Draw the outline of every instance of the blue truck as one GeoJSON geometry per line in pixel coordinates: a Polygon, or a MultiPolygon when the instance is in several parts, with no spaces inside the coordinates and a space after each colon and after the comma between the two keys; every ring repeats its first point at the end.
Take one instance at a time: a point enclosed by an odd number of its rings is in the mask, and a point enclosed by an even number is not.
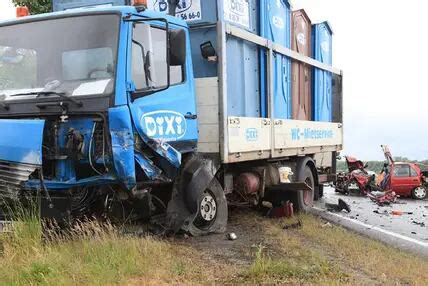
{"type": "MultiPolygon", "coordinates": [[[[260,206],[267,202],[276,207],[290,200],[299,211],[307,211],[322,194],[323,184],[334,180],[336,155],[343,147],[342,104],[342,72],[323,62],[290,49],[290,6],[285,0],[158,0],[140,1],[110,0],[53,0],[53,13],[24,17],[0,23],[0,195],[4,203],[31,197],[39,198],[42,215],[66,221],[91,215],[99,212],[132,220],[149,219],[174,232],[183,230],[195,235],[226,231],[229,204],[260,206]],[[312,109],[326,108],[313,114],[328,113],[327,120],[296,120],[291,117],[291,63],[297,63],[313,71],[320,83],[313,83],[314,96],[312,109]]],[[[325,51],[329,41],[317,44],[325,51]]],[[[301,42],[305,36],[298,33],[296,40],[301,42]]]]}

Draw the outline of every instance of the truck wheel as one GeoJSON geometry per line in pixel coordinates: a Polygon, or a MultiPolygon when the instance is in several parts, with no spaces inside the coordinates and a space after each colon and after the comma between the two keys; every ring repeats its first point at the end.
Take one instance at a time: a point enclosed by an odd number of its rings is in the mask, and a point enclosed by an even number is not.
{"type": "Polygon", "coordinates": [[[172,188],[172,195],[167,208],[166,228],[168,233],[176,233],[181,230],[189,233],[194,236],[206,235],[210,233],[220,233],[226,231],[228,215],[227,201],[222,187],[215,175],[217,168],[214,160],[209,159],[196,156],[192,156],[184,160],[183,166],[179,176],[178,175],[172,188]]]}
{"type": "Polygon", "coordinates": [[[214,178],[207,189],[200,194],[196,200],[197,210],[196,215],[190,226],[189,224],[188,231],[194,236],[205,235],[211,233],[221,233],[225,231],[227,223],[228,213],[227,201],[222,187],[216,178],[214,178]]]}
{"type": "Polygon", "coordinates": [[[307,183],[307,185],[311,187],[313,189],[310,191],[299,191],[297,194],[297,203],[296,208],[297,206],[298,211],[304,212],[308,212],[313,206],[314,202],[315,186],[315,180],[312,172],[309,166],[306,165],[298,174],[298,181],[303,181],[307,183]]]}
{"type": "Polygon", "coordinates": [[[414,199],[421,200],[425,199],[427,196],[427,191],[425,187],[421,186],[412,190],[412,196],[414,199]]]}
{"type": "Polygon", "coordinates": [[[317,201],[321,199],[323,197],[324,193],[324,186],[322,184],[318,185],[315,189],[314,200],[317,201]]]}

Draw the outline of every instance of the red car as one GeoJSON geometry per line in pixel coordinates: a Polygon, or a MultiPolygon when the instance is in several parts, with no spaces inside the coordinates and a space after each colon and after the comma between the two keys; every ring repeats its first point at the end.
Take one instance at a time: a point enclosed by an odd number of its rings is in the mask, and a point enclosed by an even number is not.
{"type": "Polygon", "coordinates": [[[417,165],[412,163],[407,163],[395,162],[388,167],[391,175],[390,180],[390,189],[400,196],[405,197],[412,197],[421,200],[427,198],[427,178],[422,174],[424,174],[421,170],[417,165]]]}

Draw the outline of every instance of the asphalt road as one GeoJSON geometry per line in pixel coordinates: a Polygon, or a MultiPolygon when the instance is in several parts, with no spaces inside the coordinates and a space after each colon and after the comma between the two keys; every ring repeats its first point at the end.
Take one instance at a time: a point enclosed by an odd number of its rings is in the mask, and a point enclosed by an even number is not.
{"type": "Polygon", "coordinates": [[[428,257],[428,201],[418,201],[410,199],[399,199],[398,203],[393,204],[390,206],[380,207],[366,197],[352,196],[347,196],[336,193],[332,187],[325,188],[325,196],[316,203],[314,212],[329,220],[342,225],[346,227],[406,250],[410,250],[428,257]],[[333,213],[326,211],[325,203],[336,203],[340,197],[351,206],[351,213],[342,212],[338,213],[333,213]],[[405,214],[397,216],[390,213],[393,211],[403,211],[405,214]]]}

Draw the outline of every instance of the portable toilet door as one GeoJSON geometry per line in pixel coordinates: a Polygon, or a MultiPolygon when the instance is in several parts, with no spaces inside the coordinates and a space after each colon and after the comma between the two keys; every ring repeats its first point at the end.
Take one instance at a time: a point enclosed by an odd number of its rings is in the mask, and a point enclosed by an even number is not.
{"type": "MultiPolygon", "coordinates": [[[[296,120],[311,120],[312,116],[311,97],[311,67],[297,61],[293,61],[292,66],[292,118],[296,120]]],[[[292,11],[292,25],[291,38],[292,40],[291,45],[293,50],[308,57],[312,57],[311,44],[312,29],[311,22],[305,11],[303,10],[292,11]]]]}
{"type": "MultiPolygon", "coordinates": [[[[260,32],[261,36],[290,49],[291,35],[291,24],[290,5],[288,0],[260,0],[260,32]]],[[[291,63],[290,59],[277,53],[274,58],[273,69],[274,88],[273,93],[273,114],[276,119],[290,119],[292,107],[291,104],[291,63]]],[[[261,94],[262,114],[263,118],[268,116],[267,100],[268,100],[267,92],[266,57],[266,50],[262,50],[260,62],[261,70],[260,74],[261,86],[261,94]]]]}
{"type": "MultiPolygon", "coordinates": [[[[314,68],[313,75],[313,120],[315,121],[332,122],[332,73],[320,69],[314,68]]],[[[327,65],[332,65],[332,39],[333,33],[331,27],[328,22],[323,22],[312,26],[313,34],[312,40],[313,50],[313,58],[327,65]]]]}

